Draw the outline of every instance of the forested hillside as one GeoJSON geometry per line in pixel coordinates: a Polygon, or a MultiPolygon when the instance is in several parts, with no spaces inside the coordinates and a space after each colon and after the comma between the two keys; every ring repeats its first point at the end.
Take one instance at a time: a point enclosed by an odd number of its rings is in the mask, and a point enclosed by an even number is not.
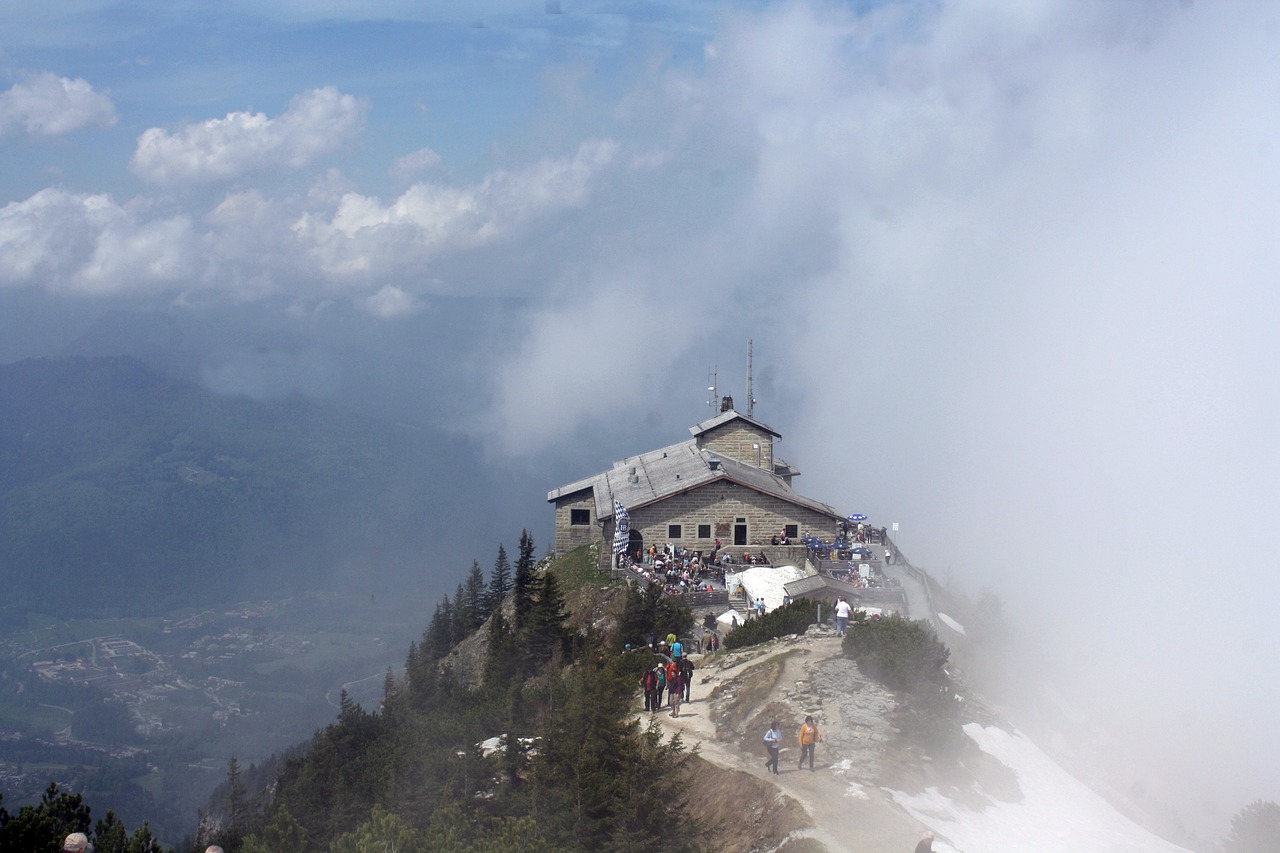
{"type": "Polygon", "coordinates": [[[30,609],[69,614],[118,615],[165,610],[293,587],[316,588],[344,560],[414,566],[428,543],[442,539],[467,512],[465,501],[439,501],[439,483],[461,483],[472,456],[464,442],[431,431],[383,423],[299,398],[268,402],[216,395],[190,383],[169,378],[130,358],[78,358],[63,360],[31,360],[0,367],[0,580],[5,592],[0,621],[30,609]]]}
{"type": "Polygon", "coordinates": [[[640,670],[654,663],[650,651],[620,653],[625,625],[675,627],[690,620],[688,612],[621,586],[603,590],[604,604],[570,613],[566,596],[589,602],[602,583],[585,548],[535,571],[532,538],[525,534],[513,566],[500,554],[487,583],[478,568],[437,610],[420,641],[409,649],[404,677],[387,676],[382,708],[370,711],[345,699],[337,721],[318,733],[304,753],[286,762],[268,800],[256,802],[241,782],[223,788],[218,812],[206,821],[200,841],[216,841],[229,851],[269,851],[307,848],[339,850],[420,849],[459,851],[649,850],[658,837],[664,850],[694,849],[694,826],[683,813],[681,783],[688,754],[680,740],[662,742],[655,725],[644,729],[634,717],[633,695],[640,670]],[[479,672],[457,672],[449,652],[463,642],[480,644],[479,672]],[[600,615],[602,630],[583,626],[600,615]]]}

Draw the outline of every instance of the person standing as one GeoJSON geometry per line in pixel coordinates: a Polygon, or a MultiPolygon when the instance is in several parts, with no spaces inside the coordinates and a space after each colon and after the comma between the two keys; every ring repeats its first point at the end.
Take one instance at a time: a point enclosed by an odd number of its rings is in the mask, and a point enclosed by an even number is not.
{"type": "Polygon", "coordinates": [[[801,750],[798,769],[803,769],[806,756],[809,762],[809,769],[814,772],[814,756],[816,743],[821,739],[819,731],[812,715],[807,715],[799,731],[799,741],[801,750]]]}
{"type": "Polygon", "coordinates": [[[678,717],[684,693],[683,677],[679,668],[675,668],[670,671],[668,679],[668,690],[670,699],[671,713],[671,717],[678,717]]]}
{"type": "Polygon", "coordinates": [[[679,666],[684,692],[684,699],[686,702],[691,701],[691,685],[693,677],[694,666],[687,656],[681,658],[679,666]]]}
{"type": "Polygon", "coordinates": [[[841,596],[838,600],[835,609],[836,637],[841,637],[845,636],[847,631],[847,626],[851,612],[851,608],[847,601],[841,596]]]}
{"type": "Polygon", "coordinates": [[[657,678],[656,674],[652,669],[648,669],[643,674],[641,680],[641,685],[644,695],[645,711],[654,712],[658,709],[656,705],[657,701],[656,692],[657,678]]]}
{"type": "Polygon", "coordinates": [[[891,548],[886,548],[884,554],[884,562],[886,566],[893,564],[893,554],[891,548]]]}
{"type": "Polygon", "coordinates": [[[767,770],[771,769],[775,775],[781,775],[778,766],[781,740],[782,738],[779,726],[779,721],[773,720],[763,739],[769,756],[765,766],[767,770]]]}

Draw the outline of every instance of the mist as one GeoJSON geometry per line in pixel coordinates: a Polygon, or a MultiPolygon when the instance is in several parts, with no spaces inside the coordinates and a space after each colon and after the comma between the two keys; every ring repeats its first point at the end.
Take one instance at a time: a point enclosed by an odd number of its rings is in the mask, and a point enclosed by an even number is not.
{"type": "MultiPolygon", "coordinates": [[[[504,489],[502,513],[457,532],[480,550],[513,540],[518,516],[546,543],[551,519],[544,493],[625,455],[679,440],[707,413],[708,381],[744,401],[746,340],[754,340],[756,415],[785,436],[778,452],[801,470],[800,492],[900,529],[898,543],[913,562],[970,596],[993,591],[1068,716],[1115,748],[1117,780],[1130,794],[1188,806],[1184,819],[1205,838],[1217,838],[1236,809],[1256,798],[1280,800],[1267,710],[1280,703],[1280,672],[1266,658],[1280,638],[1273,613],[1277,453],[1276,294],[1280,24],[1268,4],[972,3],[789,3],[668,8],[644,21],[601,3],[547,17],[495,3],[477,11],[483,29],[429,11],[397,12],[406,38],[337,48],[333,62],[295,61],[277,73],[247,47],[228,46],[243,73],[220,77],[197,38],[193,64],[174,70],[144,34],[103,31],[119,51],[153,52],[172,79],[134,65],[57,63],[58,12],[24,4],[33,35],[0,39],[13,84],[0,101],[0,145],[17,165],[0,198],[0,352],[5,357],[132,352],[222,392],[263,399],[295,393],[466,435],[504,489]],[[35,72],[62,74],[71,105],[41,100],[50,80],[35,72]],[[426,67],[422,45],[455,45],[426,67]]],[[[351,10],[314,20],[294,9],[288,23],[336,46],[351,10]]],[[[263,23],[285,57],[306,56],[279,22],[263,23]]]]}

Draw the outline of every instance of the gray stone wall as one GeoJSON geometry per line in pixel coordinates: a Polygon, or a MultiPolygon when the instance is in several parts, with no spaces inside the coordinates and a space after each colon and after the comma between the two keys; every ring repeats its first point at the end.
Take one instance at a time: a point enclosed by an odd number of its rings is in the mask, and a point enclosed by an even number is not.
{"type": "Polygon", "coordinates": [[[592,490],[588,490],[557,500],[555,507],[554,551],[558,554],[564,553],[581,545],[599,542],[601,537],[592,490]],[[588,523],[584,525],[571,524],[573,510],[585,510],[588,514],[588,523]]]}
{"type": "Polygon", "coordinates": [[[720,481],[699,487],[655,504],[631,511],[631,527],[643,534],[645,546],[667,544],[709,553],[718,537],[725,546],[732,546],[734,526],[738,518],[746,518],[748,546],[757,551],[787,524],[797,524],[800,536],[812,534],[828,540],[832,539],[839,521],[834,518],[727,481],[720,481]],[[670,539],[667,528],[673,524],[681,525],[681,537],[670,539]],[[699,524],[710,526],[710,538],[698,538],[699,524]]]}
{"type": "Polygon", "coordinates": [[[698,446],[726,457],[772,471],[773,461],[772,435],[741,420],[734,420],[715,428],[699,436],[698,446]],[[757,462],[757,451],[752,444],[759,444],[759,457],[757,462]]]}

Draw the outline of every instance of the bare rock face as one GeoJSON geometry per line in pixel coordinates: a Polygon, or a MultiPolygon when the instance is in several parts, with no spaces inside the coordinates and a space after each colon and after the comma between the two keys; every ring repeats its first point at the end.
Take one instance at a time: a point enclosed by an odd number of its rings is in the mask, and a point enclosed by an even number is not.
{"type": "MultiPolygon", "coordinates": [[[[692,702],[682,707],[679,718],[658,715],[666,729],[678,732],[709,766],[700,769],[697,786],[703,795],[725,788],[730,806],[754,803],[753,809],[737,811],[740,821],[714,821],[705,839],[709,850],[808,851],[834,852],[912,848],[922,828],[905,815],[880,785],[902,759],[919,763],[920,755],[904,755],[894,722],[896,706],[894,694],[861,675],[855,662],[842,657],[839,639],[827,632],[813,631],[804,637],[787,637],[746,649],[706,656],[697,660],[692,702]],[[798,728],[806,715],[813,715],[821,731],[814,771],[799,768],[798,728]],[[763,733],[774,718],[780,722],[783,738],[779,776],[764,771],[763,733]]],[[[721,813],[715,803],[700,795],[691,799],[692,813],[721,813]]]]}

